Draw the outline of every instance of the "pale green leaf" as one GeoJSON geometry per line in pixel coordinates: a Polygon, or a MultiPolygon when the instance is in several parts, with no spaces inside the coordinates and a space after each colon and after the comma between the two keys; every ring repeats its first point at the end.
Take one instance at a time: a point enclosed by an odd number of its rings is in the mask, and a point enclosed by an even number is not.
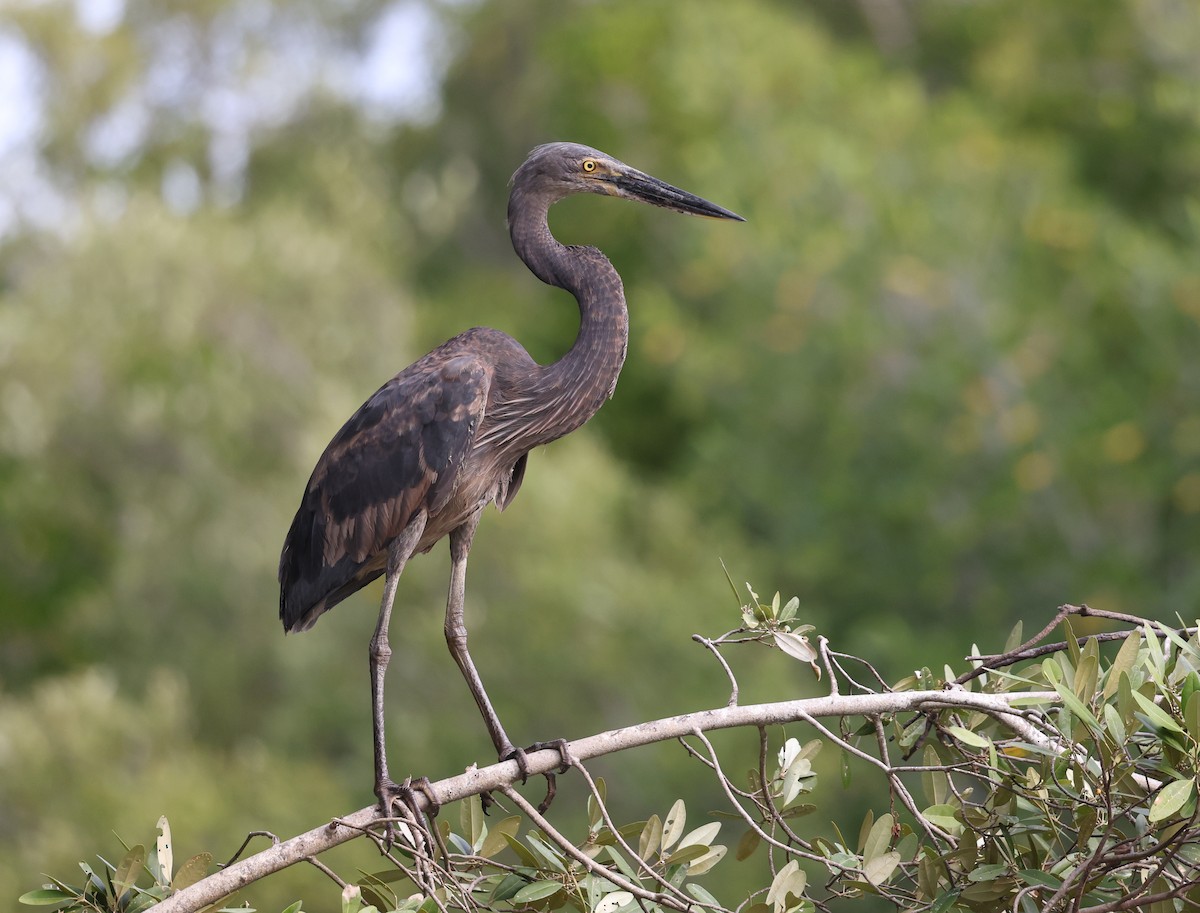
{"type": "Polygon", "coordinates": [[[680,840],[678,847],[680,849],[694,845],[709,846],[720,830],[721,822],[712,822],[696,828],[680,840]]]}
{"type": "Polygon", "coordinates": [[[678,799],[673,805],[663,824],[662,840],[661,844],[664,850],[669,849],[682,836],[686,821],[686,807],[683,799],[678,799]]]}
{"type": "Polygon", "coordinates": [[[487,827],[480,797],[476,795],[472,795],[462,801],[460,805],[460,827],[474,851],[478,852],[487,834],[487,827]]]}
{"type": "Polygon", "coordinates": [[[862,855],[865,863],[885,854],[891,844],[894,821],[892,814],[884,814],[872,824],[864,842],[862,855]]]}
{"type": "Polygon", "coordinates": [[[1078,718],[1093,731],[1100,731],[1101,727],[1098,720],[1090,710],[1065,683],[1060,682],[1055,684],[1055,689],[1066,707],[1078,718]]]}
{"type": "Polygon", "coordinates": [[[1184,723],[1189,733],[1194,740],[1200,740],[1200,691],[1193,691],[1188,698],[1184,710],[1184,723]]]}
{"type": "Polygon", "coordinates": [[[182,864],[172,880],[171,887],[176,890],[181,890],[192,885],[206,876],[212,863],[212,853],[204,852],[193,856],[182,864]]]}
{"type": "Polygon", "coordinates": [[[718,863],[727,853],[727,847],[723,845],[714,845],[709,847],[706,853],[688,864],[688,877],[698,876],[706,873],[718,863]]]}
{"type": "Polygon", "coordinates": [[[1106,700],[1112,698],[1117,692],[1119,680],[1122,673],[1127,673],[1134,667],[1140,651],[1141,639],[1135,632],[1126,637],[1106,675],[1105,684],[1103,695],[1106,700]]]}
{"type": "Polygon", "coordinates": [[[1018,621],[1010,633],[1006,641],[1003,652],[1008,653],[1014,651],[1021,645],[1023,636],[1023,622],[1018,621]]]}
{"type": "Polygon", "coordinates": [[[158,864],[161,874],[161,883],[170,884],[173,870],[173,848],[170,825],[165,815],[158,818],[157,827],[159,831],[156,848],[158,864]]]}
{"type": "Polygon", "coordinates": [[[527,885],[519,890],[512,898],[513,904],[531,903],[545,898],[563,889],[563,885],[559,881],[547,880],[541,880],[527,885]]]}
{"type": "Polygon", "coordinates": [[[807,637],[787,632],[777,631],[773,636],[776,645],[785,653],[800,661],[810,663],[814,662],[818,655],[816,650],[810,644],[807,637]]]}
{"type": "Polygon", "coordinates": [[[776,910],[786,909],[788,894],[792,895],[798,899],[802,897],[807,883],[807,876],[803,869],[800,869],[797,860],[793,859],[778,871],[767,893],[766,902],[774,905],[776,910]]]}
{"type": "Polygon", "coordinates": [[[1152,700],[1137,691],[1133,691],[1131,696],[1145,715],[1149,723],[1156,728],[1183,734],[1184,730],[1166,711],[1161,708],[1152,700]]]}
{"type": "Polygon", "coordinates": [[[67,893],[58,889],[40,888],[21,895],[18,899],[19,903],[27,905],[56,905],[61,904],[76,897],[74,893],[67,893]]]}
{"type": "Polygon", "coordinates": [[[738,861],[742,861],[750,857],[757,849],[762,841],[758,831],[752,828],[745,832],[739,842],[735,852],[735,857],[738,861]]]}
{"type": "Polygon", "coordinates": [[[652,815],[643,828],[639,840],[639,857],[647,859],[658,851],[662,841],[663,833],[662,823],[657,815],[652,815]]]}
{"type": "Polygon", "coordinates": [[[685,887],[688,892],[697,900],[701,903],[719,907],[720,903],[712,894],[699,884],[689,882],[685,887]]]}
{"type": "Polygon", "coordinates": [[[959,726],[950,726],[946,728],[946,732],[957,740],[969,746],[977,748],[988,748],[991,744],[991,740],[985,736],[977,734],[969,730],[959,726]]]}
{"type": "Polygon", "coordinates": [[[864,862],[863,869],[863,874],[872,885],[879,885],[885,883],[891,876],[901,862],[901,856],[899,852],[891,851],[864,862]]]}
{"type": "Polygon", "coordinates": [[[1151,805],[1148,815],[1148,821],[1155,822],[1170,818],[1176,814],[1183,806],[1195,797],[1195,780],[1190,778],[1176,780],[1163,787],[1151,805]]]}
{"type": "Polygon", "coordinates": [[[594,913],[615,913],[624,906],[635,903],[635,898],[632,893],[625,891],[613,891],[604,896],[596,905],[594,909],[594,913]]]}
{"type": "MultiPolygon", "coordinates": [[[[116,869],[113,878],[113,885],[116,896],[121,897],[137,880],[145,863],[146,851],[144,846],[139,844],[130,848],[116,869]]],[[[160,824],[166,819],[161,819],[160,824]]]]}
{"type": "Polygon", "coordinates": [[[477,854],[486,858],[490,858],[500,853],[509,845],[507,838],[516,836],[519,831],[522,819],[518,816],[510,816],[493,825],[489,830],[477,854]]]}

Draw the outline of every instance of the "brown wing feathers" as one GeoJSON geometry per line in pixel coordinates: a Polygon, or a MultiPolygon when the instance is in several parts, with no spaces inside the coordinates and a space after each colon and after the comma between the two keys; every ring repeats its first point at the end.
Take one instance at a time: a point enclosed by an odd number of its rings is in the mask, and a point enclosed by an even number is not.
{"type": "Polygon", "coordinates": [[[454,353],[449,343],[409,367],[380,388],[337,433],[315,468],[284,545],[279,572],[281,588],[280,616],[287,631],[309,628],[319,615],[379,576],[385,568],[387,547],[422,506],[434,515],[453,495],[459,469],[471,447],[486,402],[490,376],[488,366],[475,356],[454,353]]]}

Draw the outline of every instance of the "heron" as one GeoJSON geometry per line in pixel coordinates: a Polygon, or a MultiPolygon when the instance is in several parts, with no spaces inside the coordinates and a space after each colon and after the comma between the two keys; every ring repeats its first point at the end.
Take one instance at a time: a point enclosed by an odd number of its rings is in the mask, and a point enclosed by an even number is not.
{"type": "Polygon", "coordinates": [[[491,328],[473,328],[445,342],[385,382],[337,432],[315,466],[283,545],[279,566],[280,616],[286,632],[307,631],[328,610],[382,575],[385,579],[378,618],[369,646],[373,728],[374,791],[385,819],[410,787],[389,778],[384,725],[384,680],[391,653],[388,631],[399,580],[409,559],[448,537],[451,563],[444,631],[447,644],[479,709],[500,760],[515,759],[524,778],[524,751],[515,747],[501,723],[468,650],[464,608],[467,560],[483,510],[493,502],[500,511],[510,506],[523,481],[529,452],[580,428],[612,395],[628,349],[628,313],[621,278],[606,256],[595,247],[562,245],[550,232],[547,213],[552,204],[572,194],[595,193],[643,202],[682,213],[744,222],[739,215],[642,172],[586,145],[560,142],[536,146],[512,177],[506,220],[516,254],[540,281],[572,293],[578,304],[580,324],[575,344],[557,362],[541,366],[513,337],[491,328]]]}

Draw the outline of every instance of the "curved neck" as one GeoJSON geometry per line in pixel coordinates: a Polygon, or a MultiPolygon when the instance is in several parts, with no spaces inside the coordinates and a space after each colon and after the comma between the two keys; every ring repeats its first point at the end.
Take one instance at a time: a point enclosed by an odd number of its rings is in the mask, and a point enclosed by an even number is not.
{"type": "Polygon", "coordinates": [[[509,229],[514,249],[535,275],[545,283],[570,291],[579,303],[580,331],[571,349],[554,364],[539,368],[530,380],[534,397],[544,418],[535,430],[536,443],[546,443],[564,435],[586,422],[612,394],[626,355],[628,335],[628,315],[621,278],[607,258],[594,247],[568,247],[555,240],[548,227],[547,212],[554,199],[546,196],[514,193],[509,202],[509,229]]]}

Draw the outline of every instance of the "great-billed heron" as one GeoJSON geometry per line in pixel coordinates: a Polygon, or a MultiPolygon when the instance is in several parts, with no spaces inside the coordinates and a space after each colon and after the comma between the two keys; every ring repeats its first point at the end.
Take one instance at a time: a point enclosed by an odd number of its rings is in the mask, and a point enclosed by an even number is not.
{"type": "Polygon", "coordinates": [[[463,602],[467,558],[483,509],[490,503],[507,508],[522,483],[529,451],[578,429],[611,397],[626,354],[629,318],[621,279],[609,260],[595,247],[565,246],[552,237],[547,221],[548,207],[572,193],[595,193],[639,201],[683,213],[742,221],[739,215],[641,172],[591,147],[561,142],[536,147],[513,176],[508,207],[508,227],[516,253],[540,280],[573,293],[580,311],[580,328],[574,346],[554,364],[538,365],[515,339],[494,329],[474,328],[448,341],[389,379],[341,428],[318,461],[284,543],[279,567],[280,615],[286,631],[306,631],[325,612],[378,577],[386,576],[380,612],[369,650],[373,707],[375,788],[384,816],[391,815],[392,801],[405,790],[389,778],[384,731],[384,679],[390,655],[388,627],[398,581],[408,559],[449,535],[452,566],[445,622],[446,642],[476,701],[500,759],[516,758],[524,773],[524,756],[505,733],[468,651],[463,602]]]}

